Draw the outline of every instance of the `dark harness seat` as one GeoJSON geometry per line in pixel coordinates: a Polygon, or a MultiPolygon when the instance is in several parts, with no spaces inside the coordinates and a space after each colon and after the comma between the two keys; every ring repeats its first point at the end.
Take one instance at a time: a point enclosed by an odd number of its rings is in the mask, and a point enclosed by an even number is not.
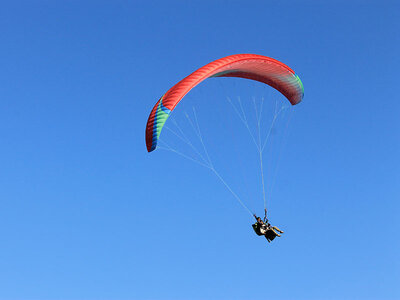
{"type": "Polygon", "coordinates": [[[252,225],[253,229],[257,235],[261,236],[265,234],[265,229],[266,231],[265,224],[261,224],[257,222],[253,224],[252,225]]]}
{"type": "Polygon", "coordinates": [[[275,230],[269,229],[268,228],[265,234],[264,234],[267,240],[270,241],[274,240],[277,235],[274,231],[275,230]]]}

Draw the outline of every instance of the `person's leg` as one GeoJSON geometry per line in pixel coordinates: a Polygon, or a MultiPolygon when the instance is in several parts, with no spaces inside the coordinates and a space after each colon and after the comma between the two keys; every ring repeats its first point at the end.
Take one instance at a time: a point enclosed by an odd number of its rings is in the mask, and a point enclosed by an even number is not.
{"type": "Polygon", "coordinates": [[[271,228],[281,233],[285,233],[284,232],[275,226],[274,226],[271,228]]]}

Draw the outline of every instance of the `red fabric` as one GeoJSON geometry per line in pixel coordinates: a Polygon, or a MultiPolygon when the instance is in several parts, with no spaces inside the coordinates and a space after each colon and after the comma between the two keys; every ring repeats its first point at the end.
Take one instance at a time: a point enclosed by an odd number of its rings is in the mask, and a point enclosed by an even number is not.
{"type": "MultiPolygon", "coordinates": [[[[274,59],[265,56],[253,54],[238,54],[225,57],[214,61],[202,67],[180,81],[167,91],[162,98],[162,105],[172,111],[184,96],[194,87],[202,81],[212,76],[219,77],[238,77],[250,79],[266,83],[279,91],[294,105],[300,102],[303,96],[302,87],[300,91],[298,82],[295,79],[295,72],[290,68],[284,64],[274,59]]],[[[159,100],[151,112],[148,121],[146,129],[146,142],[148,151],[150,151],[153,140],[153,130],[155,114],[159,100]]]]}

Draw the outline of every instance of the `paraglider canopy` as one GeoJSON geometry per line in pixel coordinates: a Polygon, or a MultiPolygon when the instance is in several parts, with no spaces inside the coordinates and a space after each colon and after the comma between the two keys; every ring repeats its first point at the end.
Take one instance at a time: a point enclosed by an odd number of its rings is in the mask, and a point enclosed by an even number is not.
{"type": "Polygon", "coordinates": [[[292,69],[286,65],[276,60],[265,56],[253,54],[238,54],[225,57],[214,61],[200,68],[176,84],[162,96],[153,108],[148,119],[146,129],[146,144],[148,152],[155,150],[162,129],[170,113],[187,93],[194,87],[204,80],[211,77],[236,77],[249,79],[265,83],[279,91],[289,100],[292,105],[296,105],[302,100],[304,93],[302,82],[292,69]]]}

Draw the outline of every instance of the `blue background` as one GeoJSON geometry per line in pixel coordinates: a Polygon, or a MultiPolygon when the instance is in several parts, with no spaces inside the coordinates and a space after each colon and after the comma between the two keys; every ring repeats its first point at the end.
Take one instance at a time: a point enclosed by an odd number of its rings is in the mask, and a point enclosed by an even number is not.
{"type": "Polygon", "coordinates": [[[275,1],[80,1],[2,1],[0,14],[0,299],[294,299],[400,299],[399,220],[399,116],[398,71],[400,67],[400,4],[396,1],[275,1]],[[295,69],[304,83],[305,99],[296,109],[279,176],[284,179],[276,188],[274,220],[286,230],[285,236],[269,244],[251,231],[249,218],[215,177],[188,161],[169,153],[147,154],[144,143],[144,127],[152,105],[174,83],[211,60],[235,53],[255,53],[275,57],[295,69]]]}

